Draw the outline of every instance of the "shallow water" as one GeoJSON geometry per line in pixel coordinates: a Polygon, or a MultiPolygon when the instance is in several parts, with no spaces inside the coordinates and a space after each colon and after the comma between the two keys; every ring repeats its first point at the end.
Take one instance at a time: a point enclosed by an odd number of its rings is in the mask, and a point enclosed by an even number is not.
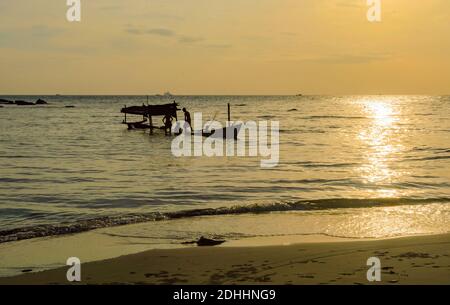
{"type": "MultiPolygon", "coordinates": [[[[270,220],[270,212],[314,213],[315,233],[325,233],[338,236],[360,237],[449,232],[450,172],[450,97],[428,96],[350,96],[260,97],[210,96],[175,97],[178,103],[193,112],[202,111],[204,121],[214,118],[224,123],[226,119],[226,103],[232,103],[232,120],[272,120],[280,122],[280,159],[278,167],[266,169],[260,167],[260,157],[193,157],[175,158],[170,151],[172,138],[158,132],[151,136],[145,131],[126,131],[119,109],[125,105],[139,105],[146,101],[146,97],[88,96],[43,96],[51,105],[30,107],[6,106],[0,109],[0,230],[12,240],[19,237],[17,232],[4,232],[8,230],[28,228],[19,234],[29,237],[63,233],[69,229],[73,231],[149,220],[209,215],[259,212],[255,216],[265,224],[263,235],[275,230],[277,234],[289,233],[286,226],[281,232],[270,220]],[[324,215],[335,215],[336,210],[356,218],[338,225],[324,215]],[[400,207],[399,223],[394,226],[389,209],[400,207]],[[366,212],[381,221],[362,221],[360,216],[366,212]],[[202,209],[194,213],[179,211],[202,209]],[[239,207],[216,210],[221,207],[239,207]],[[72,104],[76,108],[64,108],[72,104]]],[[[231,226],[237,231],[252,235],[252,227],[245,221],[231,226]]],[[[294,221],[289,227],[295,227],[295,234],[308,233],[305,226],[294,221]]],[[[149,104],[165,103],[173,101],[159,97],[149,97],[149,104]]],[[[4,97],[4,98],[34,100],[38,97],[4,97]]],[[[217,229],[222,236],[227,236],[227,230],[217,229]]],[[[253,235],[259,235],[255,225],[253,235]]]]}

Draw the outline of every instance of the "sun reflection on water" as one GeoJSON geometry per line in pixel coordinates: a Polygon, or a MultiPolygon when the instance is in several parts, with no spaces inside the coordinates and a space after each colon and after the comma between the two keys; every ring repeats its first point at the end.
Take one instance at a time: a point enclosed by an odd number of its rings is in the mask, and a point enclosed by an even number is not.
{"type": "Polygon", "coordinates": [[[365,116],[371,120],[368,126],[359,131],[358,138],[363,142],[365,151],[364,153],[365,163],[359,170],[364,183],[377,186],[370,192],[375,192],[376,197],[395,197],[399,195],[397,190],[389,187],[389,185],[397,180],[403,174],[392,168],[391,163],[398,161],[396,156],[402,149],[402,144],[397,136],[399,129],[398,125],[400,113],[400,108],[396,106],[393,100],[365,100],[361,102],[365,116]]]}

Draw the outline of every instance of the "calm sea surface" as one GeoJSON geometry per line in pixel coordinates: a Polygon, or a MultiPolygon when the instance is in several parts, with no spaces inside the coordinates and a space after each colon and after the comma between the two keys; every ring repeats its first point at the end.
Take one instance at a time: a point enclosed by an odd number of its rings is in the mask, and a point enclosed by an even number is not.
{"type": "MultiPolygon", "coordinates": [[[[141,105],[147,97],[105,96],[51,96],[42,98],[50,103],[46,106],[22,106],[6,105],[0,109],[0,231],[25,228],[29,235],[43,231],[46,226],[77,225],[99,227],[113,223],[135,222],[137,217],[149,219],[188,217],[185,211],[198,210],[195,215],[228,214],[251,212],[252,220],[241,226],[228,218],[228,231],[217,221],[208,222],[211,229],[222,233],[271,234],[323,233],[356,237],[445,232],[450,230],[450,97],[436,96],[306,96],[302,97],[264,96],[251,97],[223,96],[149,97],[149,104],[162,104],[175,100],[193,113],[202,112],[204,121],[212,118],[225,123],[227,102],[232,104],[232,120],[280,121],[280,159],[278,167],[266,169],[260,167],[260,157],[191,157],[175,158],[171,153],[171,138],[158,131],[151,137],[147,131],[129,131],[121,124],[123,117],[119,110],[125,105],[141,105]],[[284,215],[289,226],[281,229],[278,218],[284,215]],[[107,224],[101,221],[105,216],[112,217],[107,224]],[[291,218],[309,215],[313,218],[291,218]],[[65,108],[69,104],[76,108],[65,108]]],[[[4,97],[35,101],[38,97],[4,97]]]]}

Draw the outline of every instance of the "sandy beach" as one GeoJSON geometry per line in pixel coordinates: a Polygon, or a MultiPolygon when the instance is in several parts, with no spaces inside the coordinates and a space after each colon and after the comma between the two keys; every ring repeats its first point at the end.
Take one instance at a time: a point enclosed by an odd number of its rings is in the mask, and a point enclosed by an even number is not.
{"type": "MultiPolygon", "coordinates": [[[[82,284],[295,284],[375,284],[367,282],[366,273],[368,269],[366,262],[369,257],[378,257],[381,261],[382,281],[377,284],[450,284],[450,234],[443,235],[420,236],[381,240],[310,243],[300,243],[288,245],[244,247],[197,247],[181,249],[153,250],[101,261],[82,264],[82,284]]],[[[66,273],[68,267],[35,273],[31,273],[9,278],[0,278],[0,284],[29,284],[33,285],[52,284],[67,284],[66,273]]]]}

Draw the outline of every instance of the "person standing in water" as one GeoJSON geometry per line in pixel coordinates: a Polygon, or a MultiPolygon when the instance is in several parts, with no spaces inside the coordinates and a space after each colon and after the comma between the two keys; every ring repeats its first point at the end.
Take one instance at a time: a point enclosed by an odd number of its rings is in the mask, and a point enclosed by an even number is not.
{"type": "Polygon", "coordinates": [[[165,133],[166,135],[171,133],[172,124],[173,120],[172,116],[170,114],[166,114],[163,119],[165,133]]]}
{"type": "Polygon", "coordinates": [[[184,113],[184,121],[188,123],[192,131],[191,116],[189,112],[188,112],[186,108],[183,108],[182,110],[184,113]]]}

